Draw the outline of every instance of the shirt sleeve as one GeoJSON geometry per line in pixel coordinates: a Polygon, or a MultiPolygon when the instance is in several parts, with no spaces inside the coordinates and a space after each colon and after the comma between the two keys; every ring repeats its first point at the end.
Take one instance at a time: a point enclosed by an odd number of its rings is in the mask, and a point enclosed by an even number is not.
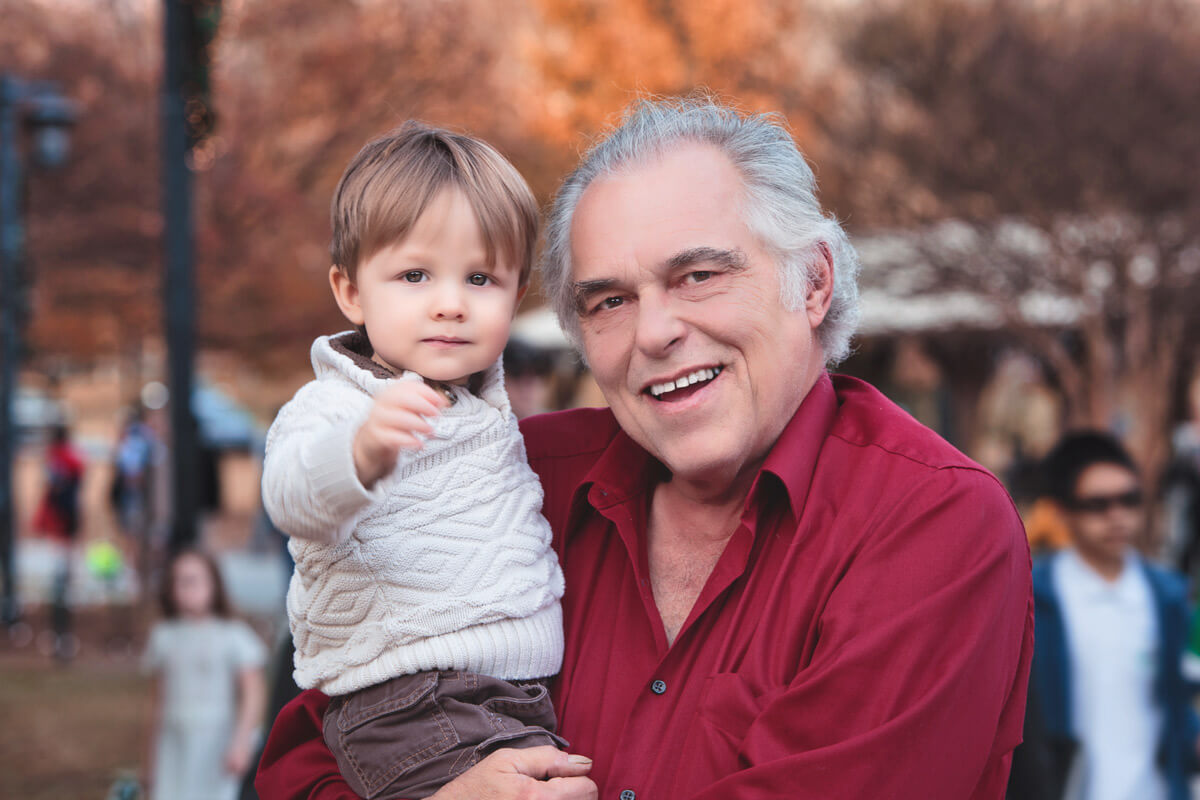
{"type": "Polygon", "coordinates": [[[262,800],[359,800],[341,776],[334,757],[325,744],[322,731],[322,719],[330,698],[315,690],[309,690],[302,693],[282,709],[272,728],[260,760],[254,787],[262,800]]]}
{"type": "Polygon", "coordinates": [[[909,491],[902,504],[866,522],[873,528],[847,566],[821,615],[819,640],[810,662],[786,685],[765,698],[737,750],[742,769],[700,792],[694,800],[729,800],[786,796],[800,800],[885,797],[894,800],[1003,798],[1013,748],[1020,742],[1032,645],[1033,614],[1029,552],[1020,522],[1011,501],[991,476],[970,470],[946,469],[909,491]]]}
{"type": "Polygon", "coordinates": [[[161,670],[164,664],[167,644],[168,629],[160,622],[152,628],[145,650],[142,655],[140,666],[141,671],[145,674],[154,674],[161,670]]]}
{"type": "Polygon", "coordinates": [[[236,667],[240,669],[263,666],[266,660],[266,648],[260,639],[246,623],[236,619],[231,628],[232,634],[231,638],[233,661],[236,667]]]}
{"type": "Polygon", "coordinates": [[[339,543],[349,536],[359,511],[380,498],[379,490],[368,491],[357,478],[352,451],[355,433],[365,420],[365,414],[355,413],[337,393],[314,382],[306,386],[283,408],[269,431],[263,468],[262,491],[264,506],[273,523],[288,535],[328,543],[339,543]]]}

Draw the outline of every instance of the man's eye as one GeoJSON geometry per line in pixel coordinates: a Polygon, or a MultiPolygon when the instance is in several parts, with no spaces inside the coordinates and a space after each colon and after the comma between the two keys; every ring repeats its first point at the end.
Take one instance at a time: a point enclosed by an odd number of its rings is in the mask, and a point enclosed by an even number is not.
{"type": "Polygon", "coordinates": [[[597,306],[597,310],[604,310],[616,308],[623,304],[623,298],[616,296],[603,299],[597,306]]]}
{"type": "Polygon", "coordinates": [[[424,273],[418,270],[415,270],[404,273],[403,278],[406,281],[412,283],[420,283],[424,278],[424,273]]]}
{"type": "Polygon", "coordinates": [[[473,273],[468,278],[468,283],[474,286],[485,286],[491,281],[487,276],[481,273],[473,273]]]}
{"type": "Polygon", "coordinates": [[[691,282],[696,283],[707,281],[715,274],[711,271],[695,271],[688,273],[687,278],[691,280],[691,282]]]}

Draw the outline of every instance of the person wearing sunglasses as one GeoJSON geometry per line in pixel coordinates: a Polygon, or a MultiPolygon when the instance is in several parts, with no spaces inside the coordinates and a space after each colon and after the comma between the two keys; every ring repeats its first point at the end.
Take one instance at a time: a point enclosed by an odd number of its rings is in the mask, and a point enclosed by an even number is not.
{"type": "Polygon", "coordinates": [[[1033,570],[1036,632],[1030,698],[1036,699],[1048,736],[1055,779],[1070,800],[1183,800],[1190,797],[1186,778],[1196,755],[1199,724],[1190,704],[1191,692],[1180,671],[1189,620],[1184,577],[1143,560],[1134,546],[1144,524],[1144,497],[1137,467],[1124,447],[1110,434],[1089,431],[1068,434],[1049,452],[1043,465],[1047,490],[1066,522],[1072,544],[1063,551],[1036,561],[1033,570]]]}

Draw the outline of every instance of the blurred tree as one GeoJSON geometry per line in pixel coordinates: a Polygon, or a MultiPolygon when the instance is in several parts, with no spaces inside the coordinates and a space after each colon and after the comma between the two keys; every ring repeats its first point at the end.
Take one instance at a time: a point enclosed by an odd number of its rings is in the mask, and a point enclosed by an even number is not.
{"type": "MultiPolygon", "coordinates": [[[[485,0],[335,1],[316,6],[304,0],[227,0],[214,48],[213,93],[219,124],[195,149],[198,315],[200,347],[235,352],[250,365],[285,372],[303,369],[311,337],[343,325],[327,290],[328,202],[338,176],[353,153],[369,139],[413,116],[479,133],[510,154],[519,165],[537,160],[540,149],[527,143],[512,86],[515,59],[502,58],[512,17],[485,0]]],[[[83,106],[70,169],[38,178],[31,199],[30,253],[36,258],[32,348],[43,363],[59,357],[78,362],[124,350],[136,358],[144,340],[161,332],[161,227],[158,143],[161,36],[158,4],[141,0],[101,0],[93,5],[0,0],[0,67],[33,78],[54,78],[83,106]]]]}
{"type": "Polygon", "coordinates": [[[202,340],[207,346],[234,350],[263,366],[303,368],[308,344],[315,335],[344,327],[327,289],[330,196],[347,161],[367,140],[412,117],[479,132],[503,149],[519,139],[517,110],[506,95],[500,48],[509,21],[485,0],[413,0],[403,3],[338,1],[316,5],[306,0],[245,0],[226,3],[215,78],[220,122],[216,135],[195,153],[201,188],[200,284],[204,303],[200,319],[202,340]]]}
{"type": "Polygon", "coordinates": [[[855,114],[844,119],[837,172],[856,175],[851,203],[860,223],[907,228],[942,222],[905,238],[914,290],[971,291],[985,297],[1050,366],[1068,401],[1068,424],[1121,427],[1153,478],[1165,462],[1171,398],[1200,333],[1200,81],[1200,7],[1182,0],[1048,4],[1029,0],[931,0],[921,3],[886,3],[863,9],[860,23],[847,38],[847,55],[861,71],[855,114]]]}
{"type": "Polygon", "coordinates": [[[79,123],[72,135],[72,159],[65,170],[40,174],[30,182],[29,247],[35,296],[30,345],[34,352],[82,360],[116,351],[136,356],[142,340],[160,325],[158,252],[161,223],[157,149],[158,30],[146,24],[128,1],[106,0],[92,7],[0,0],[0,70],[10,70],[29,78],[56,79],[81,107],[79,123]]]}
{"type": "Polygon", "coordinates": [[[548,144],[557,176],[575,166],[574,153],[582,138],[592,136],[639,94],[679,95],[704,87],[750,111],[777,111],[787,119],[800,145],[819,162],[825,146],[825,117],[838,98],[840,61],[827,29],[833,16],[821,2],[782,0],[535,0],[536,15],[524,34],[521,47],[532,73],[524,85],[531,132],[548,144]]]}

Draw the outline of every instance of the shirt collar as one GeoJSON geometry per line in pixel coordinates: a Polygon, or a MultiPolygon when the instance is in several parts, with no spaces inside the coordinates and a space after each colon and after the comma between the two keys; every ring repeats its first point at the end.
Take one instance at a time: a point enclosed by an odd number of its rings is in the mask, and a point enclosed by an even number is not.
{"type": "Polygon", "coordinates": [[[1062,552],[1064,579],[1072,583],[1080,594],[1089,597],[1114,597],[1123,601],[1137,601],[1142,577],[1138,560],[1132,551],[1126,552],[1122,572],[1115,582],[1107,581],[1086,563],[1072,546],[1062,552]]]}
{"type": "Polygon", "coordinates": [[[665,477],[665,469],[658,460],[653,457],[618,427],[615,437],[576,488],[575,496],[578,501],[584,493],[580,490],[590,487],[588,494],[593,505],[598,509],[622,503],[647,491],[649,487],[665,477]]]}
{"type": "MultiPolygon", "coordinates": [[[[773,475],[783,486],[787,494],[793,518],[798,519],[806,498],[822,445],[833,425],[838,405],[835,391],[828,373],[823,371],[771,449],[747,496],[748,507],[756,496],[764,473],[773,475]]],[[[586,496],[597,509],[615,505],[645,493],[650,486],[665,477],[665,468],[622,430],[618,431],[612,442],[575,488],[572,511],[586,496]]]]}
{"type": "MultiPolygon", "coordinates": [[[[771,473],[782,483],[786,491],[793,518],[799,519],[806,500],[821,449],[834,423],[838,407],[837,395],[828,372],[822,372],[768,454],[755,486],[760,482],[763,473],[771,473]]],[[[753,486],[748,502],[755,492],[753,486]]]]}

